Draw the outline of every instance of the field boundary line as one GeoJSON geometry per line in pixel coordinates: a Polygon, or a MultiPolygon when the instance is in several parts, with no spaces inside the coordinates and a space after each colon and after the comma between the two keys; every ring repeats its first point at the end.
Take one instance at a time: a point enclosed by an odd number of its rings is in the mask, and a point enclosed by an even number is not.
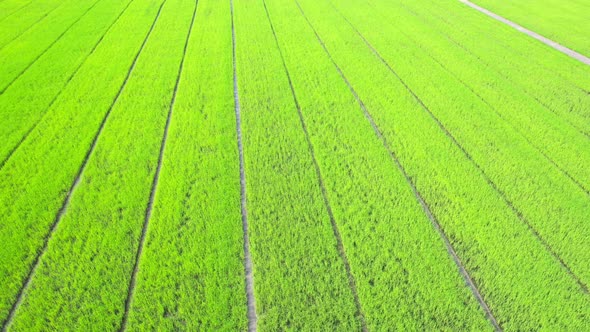
{"type": "Polygon", "coordinates": [[[0,163],[0,171],[12,156],[20,147],[30,134],[39,124],[47,114],[48,110],[51,108],[58,98],[63,92],[66,86],[70,83],[73,78],[88,59],[95,51],[98,46],[103,40],[106,35],[110,30],[118,21],[128,8],[134,0],[130,0],[126,6],[106,30],[105,32],[99,39],[88,54],[84,57],[83,61],[79,64],[63,85],[61,90],[55,95],[47,106],[40,112],[44,114],[28,129],[28,130],[25,134],[17,144],[0,163]]]}
{"type": "MultiPolygon", "coordinates": [[[[495,42],[499,43],[501,48],[502,48],[514,56],[532,61],[536,66],[543,67],[547,71],[556,76],[574,88],[585,94],[590,94],[590,91],[580,86],[576,82],[572,82],[569,78],[565,77],[559,72],[554,70],[543,63],[537,58],[527,58],[527,55],[522,53],[522,52],[512,48],[507,44],[498,38],[494,38],[495,42]]],[[[474,56],[488,67],[489,67],[489,63],[485,62],[478,56],[474,54],[450,35],[438,32],[444,36],[445,36],[455,44],[474,56]]],[[[431,24],[425,20],[423,16],[419,15],[413,10],[404,5],[400,5],[407,11],[413,15],[419,17],[422,22],[428,25],[431,24]]],[[[444,23],[443,24],[452,28],[452,24],[445,16],[437,15],[434,12],[432,16],[437,18],[444,23]]],[[[470,35],[467,31],[460,26],[455,29],[465,35],[470,35]]],[[[511,80],[508,78],[502,74],[507,80],[511,80]]],[[[500,74],[499,70],[494,70],[500,74]]],[[[523,89],[522,85],[518,85],[523,89]]],[[[530,42],[534,44],[534,41],[530,42]]],[[[373,0],[366,0],[371,1],[373,0]]]]}
{"type": "Polygon", "coordinates": [[[55,7],[51,9],[39,18],[24,30],[20,33],[18,34],[10,40],[0,47],[0,51],[1,51],[8,46],[14,41],[23,35],[34,27],[42,21],[48,16],[63,5],[65,4],[65,2],[61,2],[55,7]]]}
{"type": "Polygon", "coordinates": [[[157,167],[154,176],[144,220],[140,237],[134,265],[128,289],[124,312],[121,324],[119,331],[125,331],[127,326],[129,311],[130,310],[136,285],[137,275],[139,270],[139,266],[152,213],[160,175],[163,162],[167,139],[174,108],[179,85],[184,67],[187,49],[194,24],[199,0],[195,0],[195,4],[183,51],[182,57],[179,68],[167,116],[159,152],[157,167]]]}
{"type": "Polygon", "coordinates": [[[334,7],[335,9],[343,18],[355,31],[368,47],[375,55],[401,83],[412,96],[415,100],[427,113],[435,122],[447,137],[452,141],[454,145],[458,147],[468,160],[473,164],[493,190],[497,192],[504,202],[520,220],[524,223],[534,236],[544,247],[560,264],[565,271],[578,285],[585,293],[588,293],[588,287],[571,269],[546,241],[533,226],[515,206],[507,196],[491,179],[483,169],[472,157],[469,153],[457,140],[434,114],[389,64],[381,55],[343,14],[334,7]]]}
{"type": "Polygon", "coordinates": [[[232,35],[232,54],[233,76],[234,99],[236,122],[236,134],[239,158],[240,178],[241,200],[241,208],[243,232],[244,251],[245,286],[247,305],[248,332],[257,332],[257,322],[256,303],[254,291],[253,264],[250,250],[249,227],[247,209],[247,196],[246,185],[245,164],[242,139],[241,116],[241,110],[239,97],[238,78],[237,79],[236,39],[234,13],[234,1],[230,0],[231,29],[232,35]]]}
{"type": "Polygon", "coordinates": [[[485,301],[478,288],[466,269],[440,224],[438,220],[431,211],[430,207],[425,201],[393,150],[391,148],[368,110],[356,91],[346,77],[341,69],[332,57],[320,36],[306,16],[303,10],[297,0],[295,1],[301,12],[316,36],[320,44],[357,101],[364,115],[372,127],[375,134],[381,141],[386,150],[412,190],[416,199],[419,203],[432,225],[439,234],[444,243],[449,254],[452,258],[465,282],[472,292],[486,316],[497,332],[502,330],[502,329],[485,301]]]}
{"type": "Polygon", "coordinates": [[[135,67],[137,61],[147,42],[160,15],[163,6],[166,0],[162,1],[156,16],[141,46],[136,54],[132,63],[127,73],[126,77],[103,119],[90,147],[86,154],[81,166],[72,185],[67,193],[61,208],[58,211],[55,219],[47,235],[45,236],[43,246],[38,253],[24,282],[10,311],[8,316],[2,325],[1,332],[6,332],[15,315],[18,308],[22,302],[26,289],[28,289],[40,262],[41,257],[46,252],[49,241],[57,228],[64,215],[71,200],[72,195],[80,183],[82,175],[86,168],[89,160],[97,144],[99,138],[104,128],[114,106],[118,100],[127,84],[129,78],[135,67]]]}
{"type": "Polygon", "coordinates": [[[337,249],[344,266],[348,281],[353,297],[357,311],[356,315],[360,320],[362,332],[367,332],[368,329],[357,290],[356,281],[352,273],[350,265],[343,243],[342,238],[331,207],[319,165],[316,158],[314,149],[294,87],[292,81],[291,76],[285,61],[283,53],[280,47],[279,43],[265,0],[263,2],[266,13],[274,38],[287,78],[291,92],[297,111],[298,115],[307,143],[310,155],[311,155],[315,171],[318,178],[318,182],[322,195],[325,207],[326,207],[332,228],[333,233],[337,243],[337,249]]]}
{"type": "MultiPolygon", "coordinates": [[[[491,71],[497,74],[502,79],[506,81],[513,82],[510,78],[499,70],[490,66],[489,62],[483,59],[468,48],[460,43],[457,39],[448,34],[436,30],[437,34],[445,38],[452,44],[461,49],[482,64],[491,71]]],[[[532,98],[541,106],[563,120],[576,130],[581,134],[589,138],[590,138],[590,134],[582,130],[570,120],[562,117],[551,107],[530,92],[520,83],[515,83],[522,93],[532,98]]],[[[588,95],[590,92],[576,83],[565,77],[560,73],[555,71],[541,63],[536,59],[532,59],[536,66],[543,67],[544,70],[558,77],[565,83],[569,84],[572,88],[584,94],[588,95]]],[[[495,39],[505,51],[511,54],[512,56],[524,59],[525,55],[518,51],[509,47],[497,39],[495,39]]],[[[406,11],[414,16],[419,20],[426,25],[430,24],[425,18],[403,4],[399,4],[406,11]]],[[[435,17],[448,26],[452,24],[443,16],[436,15],[435,17]]],[[[459,28],[458,31],[465,35],[469,34],[463,29],[459,28]]],[[[371,0],[366,0],[375,8],[376,8],[374,4],[371,0]]]]}
{"type": "Polygon", "coordinates": [[[91,5],[88,9],[71,24],[46,48],[38,55],[14,78],[3,88],[0,91],[0,95],[3,95],[6,90],[11,86],[37,61],[50,49],[75,25],[93,9],[97,4],[104,0],[98,0],[91,5]]]}
{"type": "Polygon", "coordinates": [[[458,0],[462,3],[482,13],[515,29],[549,46],[562,53],[587,65],[590,65],[590,58],[564,46],[533,31],[525,28],[516,23],[509,20],[491,11],[477,5],[467,0],[458,0]]]}

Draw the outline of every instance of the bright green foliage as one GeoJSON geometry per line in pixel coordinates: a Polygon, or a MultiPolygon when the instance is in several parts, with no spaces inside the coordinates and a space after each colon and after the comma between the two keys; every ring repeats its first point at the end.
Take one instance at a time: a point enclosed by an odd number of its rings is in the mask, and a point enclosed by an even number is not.
{"type": "Polygon", "coordinates": [[[252,256],[254,267],[254,282],[259,328],[266,331],[287,330],[355,330],[360,325],[343,263],[339,256],[326,207],[323,200],[307,142],[289,88],[289,84],[261,1],[235,1],[235,24],[237,43],[237,66],[238,84],[241,106],[247,188],[247,204],[252,256]]]}
{"type": "MultiPolygon", "coordinates": [[[[521,89],[516,89],[510,84],[510,80],[492,68],[487,67],[483,61],[451,41],[447,35],[422,22],[419,17],[409,16],[402,20],[400,16],[404,14],[404,8],[394,11],[379,5],[376,9],[381,13],[378,19],[385,24],[405,41],[415,44],[445,71],[451,74],[453,80],[466,87],[484,103],[477,108],[495,113],[512,127],[539,152],[545,154],[550,162],[555,163],[567,173],[579,181],[583,191],[590,191],[590,172],[586,172],[590,165],[590,140],[575,127],[585,127],[579,123],[570,123],[558,115],[567,111],[564,106],[553,105],[549,106],[537,97],[521,89]],[[400,18],[395,24],[384,23],[394,16],[400,18]]],[[[582,103],[590,103],[590,98],[582,93],[577,93],[582,103]]],[[[567,85],[562,82],[555,80],[555,89],[567,85]]],[[[551,75],[550,79],[555,79],[555,75],[551,75]]],[[[562,94],[561,99],[568,96],[562,94]]]]}
{"type": "Polygon", "coordinates": [[[0,171],[0,220],[1,224],[0,241],[3,245],[0,254],[0,312],[3,321],[37,254],[43,246],[43,240],[48,233],[69,189],[73,182],[104,116],[115,97],[155,17],[161,2],[151,0],[135,1],[127,13],[107,35],[101,44],[80,70],[78,74],[64,90],[38,127],[0,171]]]}
{"type": "MultiPolygon", "coordinates": [[[[588,307],[588,298],[573,280],[509,208],[487,184],[482,175],[456,146],[448,152],[452,144],[422,107],[416,104],[406,118],[397,118],[408,106],[391,104],[403,91],[397,92],[383,83],[396,76],[366,72],[365,79],[358,81],[359,93],[374,114],[385,135],[400,151],[402,162],[407,163],[410,174],[416,177],[419,187],[448,232],[483,292],[501,324],[516,330],[545,328],[556,329],[578,329],[584,326],[590,312],[579,309],[588,307]],[[423,152],[410,150],[404,153],[405,149],[437,144],[423,152]],[[404,136],[402,130],[405,126],[416,137],[404,136]],[[412,123],[422,117],[426,123],[421,125],[412,123]],[[370,77],[377,83],[371,85],[370,77]],[[427,131],[426,122],[432,130],[427,131]]],[[[442,81],[434,76],[437,72],[435,67],[425,67],[428,63],[416,46],[398,36],[393,28],[385,28],[379,31],[367,29],[367,17],[375,17],[377,10],[358,11],[358,7],[337,6],[344,14],[391,62],[391,66],[407,80],[432,111],[444,116],[444,109],[459,115],[461,102],[470,94],[444,102],[440,99],[435,103],[428,102],[438,94],[419,90],[432,85],[439,90],[460,85],[447,78],[444,86],[433,85],[442,81]],[[389,47],[384,38],[400,38],[395,45],[404,45],[409,54],[401,53],[402,48],[389,47]],[[428,71],[428,75],[409,74],[423,69],[428,71]],[[420,56],[420,67],[410,61],[420,56]],[[429,84],[415,82],[421,78],[428,79],[429,84]]],[[[567,204],[562,197],[580,197],[577,204],[587,204],[580,190],[574,187],[545,196],[537,203],[533,199],[538,192],[517,190],[517,185],[527,185],[531,180],[544,181],[560,175],[556,170],[542,176],[514,178],[511,187],[504,181],[523,169],[510,169],[508,162],[497,162],[501,155],[495,149],[486,151],[489,159],[477,158],[486,161],[484,169],[493,172],[505,171],[501,177],[497,175],[491,179],[519,200],[530,199],[531,206],[520,204],[533,224],[542,227],[550,244],[568,254],[563,257],[583,278],[589,270],[583,264],[585,253],[574,254],[575,249],[587,245],[581,241],[576,243],[556,240],[555,233],[567,231],[572,240],[587,230],[582,223],[577,229],[568,225],[556,226],[557,216],[548,214],[550,204],[567,204]]],[[[378,60],[356,59],[349,57],[344,49],[334,55],[341,54],[343,70],[349,73],[350,64],[360,63],[369,68],[376,68],[378,60]]],[[[478,130],[462,137],[471,141],[464,146],[469,150],[493,128],[489,121],[487,125],[479,125],[478,130]]],[[[463,112],[461,117],[446,116],[462,126],[488,118],[493,114],[479,114],[477,118],[463,112]]],[[[334,40],[332,47],[359,49],[364,42],[358,36],[355,44],[351,41],[334,40]]],[[[355,34],[354,30],[344,28],[345,24],[333,22],[330,26],[344,29],[327,36],[349,36],[355,34]]],[[[562,210],[560,216],[579,213],[578,207],[571,206],[562,210]]],[[[526,159],[514,158],[521,166],[535,159],[535,154],[528,153],[526,159]]],[[[545,185],[538,185],[539,190],[549,191],[552,187],[545,185]]],[[[581,214],[578,218],[572,217],[571,223],[582,222],[581,214]]],[[[567,178],[555,185],[571,185],[567,178]]],[[[484,108],[470,108],[471,115],[484,108]]],[[[501,142],[502,138],[498,136],[488,142],[501,142]]],[[[527,151],[523,142],[520,153],[527,151]]],[[[519,140],[515,137],[511,142],[514,146],[519,140]]],[[[539,163],[539,168],[552,166],[539,163]]],[[[511,132],[506,129],[502,134],[507,135],[511,132]]],[[[447,89],[445,96],[452,96],[447,89]]],[[[458,124],[451,128],[462,128],[458,124]]]]}
{"type": "MultiPolygon", "coordinates": [[[[407,38],[390,28],[370,31],[365,27],[366,35],[381,52],[388,63],[397,70],[400,75],[455,138],[487,175],[523,215],[533,227],[586,285],[590,284],[590,244],[587,240],[590,236],[590,225],[585,220],[590,213],[590,196],[578,186],[536,149],[533,142],[520,135],[512,121],[507,121],[487,107],[485,103],[439,64],[428,57],[426,53],[419,49],[392,47],[391,41],[407,44],[407,38]]],[[[573,158],[568,162],[576,162],[580,165],[590,165],[590,158],[580,158],[578,152],[578,159],[573,158]]],[[[503,104],[508,110],[522,112],[519,108],[512,108],[507,104],[503,104]]],[[[575,166],[581,173],[584,166],[575,166]]],[[[580,139],[581,144],[587,143],[580,139]]]]}
{"type": "Polygon", "coordinates": [[[40,120],[46,113],[51,104],[63,90],[64,86],[69,82],[89,57],[94,48],[98,46],[103,37],[116,21],[130,1],[104,0],[99,3],[61,38],[42,56],[12,85],[0,96],[0,115],[3,119],[3,123],[8,125],[0,127],[0,139],[3,143],[0,147],[0,165],[18,145],[26,135],[40,120]]]}
{"type": "Polygon", "coordinates": [[[590,57],[590,36],[587,31],[590,31],[590,3],[583,0],[566,1],[558,0],[474,0],[473,2],[487,9],[539,34],[585,55],[590,57]]]}
{"type": "Polygon", "coordinates": [[[466,52],[464,61],[469,62],[475,57],[479,61],[480,70],[493,71],[506,78],[509,83],[505,83],[514,90],[521,90],[588,136],[590,131],[590,68],[583,64],[497,21],[482,17],[480,13],[457,1],[432,1],[426,6],[417,5],[409,2],[393,7],[398,2],[372,1],[368,3],[376,8],[383,17],[403,15],[411,23],[429,27],[430,35],[435,31],[439,33],[438,39],[443,42],[446,40],[466,52]]]}
{"type": "Polygon", "coordinates": [[[32,0],[5,0],[0,3],[0,24],[6,24],[3,22],[10,20],[11,17],[15,17],[20,11],[28,7],[32,2],[32,0]]]}
{"type": "MultiPolygon", "coordinates": [[[[39,23],[54,10],[64,3],[56,0],[40,0],[35,3],[35,5],[21,11],[22,12],[11,15],[0,21],[0,31],[3,31],[0,35],[0,50],[19,36],[24,32],[39,23]]],[[[16,11],[18,8],[22,8],[22,4],[14,1],[13,2],[5,0],[0,5],[0,13],[5,13],[10,12],[11,9],[16,11]]]]}
{"type": "Polygon", "coordinates": [[[186,55],[174,106],[155,203],[139,268],[138,279],[129,316],[129,330],[240,331],[246,328],[246,312],[243,255],[243,235],[241,222],[239,168],[233,95],[230,3],[226,1],[200,0],[186,55]]]}
{"type": "MultiPolygon", "coordinates": [[[[241,192],[244,188],[258,331],[434,331],[492,331],[486,307],[504,331],[587,331],[590,327],[590,223],[590,67],[454,0],[0,0],[0,321],[14,331],[81,330],[246,331],[250,323],[245,280],[241,192]],[[241,187],[233,71],[237,78],[245,169],[245,188],[241,187]]],[[[588,6],[583,0],[474,1],[565,45],[586,44],[588,23],[580,20],[588,6]]]]}
{"type": "Polygon", "coordinates": [[[156,23],[120,96],[114,105],[106,126],[90,159],[62,221],[53,235],[46,254],[41,259],[41,265],[14,320],[14,329],[21,330],[33,328],[60,330],[74,327],[78,330],[114,330],[120,325],[129,284],[136,257],[137,248],[160,150],[165,125],[195,3],[181,0],[167,0],[156,23]]]}
{"type": "Polygon", "coordinates": [[[89,10],[101,0],[67,0],[61,6],[47,16],[40,24],[36,25],[24,33],[5,47],[0,50],[0,93],[3,93],[8,86],[32,63],[65,32],[82,17],[88,14],[89,10]]]}
{"type": "Polygon", "coordinates": [[[293,2],[268,1],[269,12],[277,34],[311,138],[326,185],[336,221],[341,230],[344,246],[350,260],[352,272],[358,284],[360,302],[370,330],[391,326],[401,330],[465,329],[484,330],[489,326],[449,256],[440,237],[424,213],[411,189],[365,118],[359,105],[319,44],[313,32],[293,2]]]}

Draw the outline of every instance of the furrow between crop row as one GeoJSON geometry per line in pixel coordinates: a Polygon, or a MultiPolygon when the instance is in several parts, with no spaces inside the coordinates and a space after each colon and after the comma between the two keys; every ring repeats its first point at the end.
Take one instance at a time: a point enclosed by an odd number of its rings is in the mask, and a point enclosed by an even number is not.
{"type": "Polygon", "coordinates": [[[242,219],[244,252],[245,286],[246,290],[248,326],[248,331],[253,332],[257,331],[257,326],[256,301],[254,293],[254,288],[253,265],[250,249],[250,239],[248,218],[247,205],[246,172],[245,171],[244,152],[242,138],[242,129],[241,112],[236,61],[236,39],[234,15],[234,5],[233,0],[230,0],[232,28],[232,52],[233,74],[234,96],[236,123],[236,134],[239,158],[240,180],[240,202],[242,219]]]}

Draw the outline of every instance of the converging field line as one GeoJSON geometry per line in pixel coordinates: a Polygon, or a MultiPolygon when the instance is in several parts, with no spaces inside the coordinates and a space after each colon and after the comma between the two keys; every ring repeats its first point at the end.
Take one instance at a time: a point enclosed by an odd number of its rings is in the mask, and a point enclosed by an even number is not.
{"type": "Polygon", "coordinates": [[[134,265],[128,289],[127,297],[125,303],[125,308],[119,332],[120,331],[125,331],[127,326],[129,312],[131,307],[139,269],[139,265],[144,247],[147,232],[151,218],[161,171],[164,155],[169,129],[172,117],[179,85],[184,66],[185,58],[197,11],[198,4],[198,0],[196,0],[192,17],[186,39],[180,64],[166,121],[158,158],[157,167],[154,176],[144,221],[142,228],[134,265]]]}
{"type": "Polygon", "coordinates": [[[459,1],[476,10],[505,24],[510,26],[519,31],[549,46],[568,56],[577,60],[587,65],[590,65],[590,58],[589,58],[566,47],[558,43],[540,35],[537,33],[527,29],[505,18],[490,11],[471,2],[467,0],[459,0],[459,1]]]}
{"type": "Polygon", "coordinates": [[[299,102],[292,82],[291,76],[287,67],[271,18],[266,5],[266,1],[262,0],[266,13],[281,59],[287,78],[303,131],[308,145],[309,150],[316,173],[321,191],[324,203],[328,213],[340,257],[344,265],[350,287],[354,300],[357,312],[356,315],[359,317],[362,331],[367,332],[368,330],[366,322],[359,298],[355,279],[351,271],[350,264],[347,257],[340,232],[334,216],[332,210],[327,194],[320,168],[316,158],[315,153],[299,102]]]}
{"type": "Polygon", "coordinates": [[[402,84],[418,103],[436,123],[448,138],[452,141],[454,145],[458,147],[466,157],[476,168],[480,172],[487,183],[491,186],[493,190],[497,192],[502,199],[512,211],[525,225],[550,254],[557,260],[565,271],[578,285],[585,293],[588,293],[588,287],[571,269],[524,216],[521,211],[516,208],[507,196],[491,179],[479,164],[473,159],[471,155],[458,141],[424,103],[382,56],[368,41],[349,20],[336,9],[336,10],[343,18],[355,31],[359,36],[377,57],[387,68],[402,84]]]}
{"type": "Polygon", "coordinates": [[[249,228],[247,213],[247,198],[244,155],[242,138],[241,117],[241,111],[239,97],[239,93],[236,60],[236,37],[235,30],[234,9],[233,0],[230,0],[230,6],[232,38],[232,54],[233,76],[234,100],[235,105],[236,127],[237,142],[239,155],[240,181],[241,207],[244,248],[244,262],[247,306],[248,332],[257,332],[257,323],[256,304],[254,292],[253,266],[250,249],[249,228]]]}
{"type": "Polygon", "coordinates": [[[48,106],[44,108],[41,112],[43,115],[32,125],[21,139],[17,144],[7,155],[4,160],[0,161],[0,171],[17,150],[21,147],[22,143],[26,140],[33,130],[40,124],[47,114],[49,110],[57,100],[58,98],[63,92],[66,86],[70,83],[73,78],[88,59],[95,51],[98,46],[102,41],[111,28],[117,23],[120,18],[126,11],[134,0],[130,0],[126,6],[117,17],[111,24],[93,47],[89,53],[85,56],[83,60],[76,68],[63,85],[61,90],[53,97],[48,106]]]}
{"type": "Polygon", "coordinates": [[[31,281],[40,263],[40,259],[47,249],[49,241],[63,217],[71,200],[72,195],[80,183],[82,175],[87,167],[89,159],[96,147],[99,138],[102,132],[114,106],[125,88],[129,78],[134,69],[138,59],[146,44],[160,16],[163,5],[167,0],[164,0],[160,6],[156,16],[140,48],[136,54],[132,63],[128,71],[125,79],[104,117],[89,149],[85,157],[73,183],[65,198],[61,208],[60,208],[52,225],[47,235],[45,236],[43,246],[36,256],[31,268],[21,288],[18,293],[16,300],[10,310],[8,316],[4,322],[1,330],[5,332],[11,323],[18,308],[23,300],[25,291],[29,288],[31,281]]]}
{"type": "Polygon", "coordinates": [[[67,32],[87,14],[100,2],[104,0],[98,0],[90,7],[79,17],[70,25],[46,48],[38,55],[13,79],[0,91],[0,96],[12,85],[37,61],[61,39],[67,32]]]}
{"type": "Polygon", "coordinates": [[[457,266],[468,287],[469,287],[488,319],[496,331],[503,331],[484,299],[475,283],[472,279],[458,256],[446,234],[444,232],[437,219],[432,213],[428,205],[423,198],[403,166],[401,164],[397,156],[391,148],[369,112],[355,90],[331,55],[320,36],[306,16],[299,4],[297,0],[295,1],[305,19],[313,31],[322,47],[340,75],[359,104],[365,116],[371,125],[376,135],[381,141],[383,145],[399,170],[403,175],[406,181],[411,188],[417,200],[420,204],[436,231],[438,232],[444,243],[448,252],[457,266]]]}

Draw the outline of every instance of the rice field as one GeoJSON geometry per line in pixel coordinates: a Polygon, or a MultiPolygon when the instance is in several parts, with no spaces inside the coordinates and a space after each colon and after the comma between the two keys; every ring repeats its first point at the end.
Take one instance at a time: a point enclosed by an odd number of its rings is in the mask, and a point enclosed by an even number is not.
{"type": "Polygon", "coordinates": [[[584,1],[474,0],[470,2],[563,47],[554,47],[459,0],[0,0],[0,275],[0,322],[6,331],[590,331],[590,66],[567,52],[590,58],[590,4],[584,1]]]}

